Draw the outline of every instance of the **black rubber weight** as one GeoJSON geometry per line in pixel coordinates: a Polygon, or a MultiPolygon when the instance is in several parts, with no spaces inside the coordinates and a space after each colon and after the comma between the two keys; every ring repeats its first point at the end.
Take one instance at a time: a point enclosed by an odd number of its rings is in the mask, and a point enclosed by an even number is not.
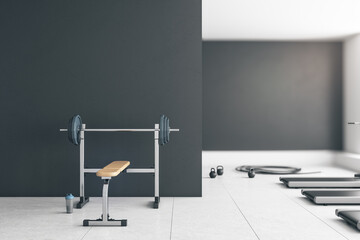
{"type": "Polygon", "coordinates": [[[68,127],[68,138],[70,142],[77,146],[79,145],[81,140],[80,136],[80,132],[82,125],[82,121],[80,115],[75,115],[69,120],[68,127]]]}
{"type": "Polygon", "coordinates": [[[160,130],[159,135],[159,143],[160,145],[164,145],[165,143],[165,115],[161,115],[160,120],[159,126],[160,130]]]}
{"type": "Polygon", "coordinates": [[[170,139],[169,140],[170,134],[170,133],[169,119],[167,116],[166,118],[166,122],[165,120],[166,125],[165,126],[166,130],[166,134],[165,137],[166,141],[164,142],[168,143],[170,139]]]}

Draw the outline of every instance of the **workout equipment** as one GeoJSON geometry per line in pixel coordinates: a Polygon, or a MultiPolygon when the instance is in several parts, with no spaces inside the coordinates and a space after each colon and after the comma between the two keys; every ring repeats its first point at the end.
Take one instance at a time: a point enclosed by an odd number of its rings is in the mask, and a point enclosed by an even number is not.
{"type": "Polygon", "coordinates": [[[210,178],[215,178],[217,175],[214,168],[211,168],[211,170],[209,174],[210,178]]]}
{"type": "Polygon", "coordinates": [[[109,215],[109,210],[108,191],[109,183],[112,177],[116,177],[126,168],[130,165],[130,161],[114,161],[109,164],[101,170],[97,171],[96,175],[104,181],[103,185],[102,198],[102,215],[100,219],[94,220],[89,220],[87,219],[83,220],[83,226],[127,226],[127,220],[125,219],[119,220],[111,219],[109,215]]]}
{"type": "Polygon", "coordinates": [[[170,138],[170,132],[178,132],[180,129],[171,129],[169,123],[169,118],[162,114],[160,117],[159,127],[152,129],[82,129],[82,121],[80,115],[75,115],[69,120],[68,129],[60,129],[60,131],[68,131],[68,138],[70,142],[77,146],[80,145],[82,139],[81,136],[81,131],[92,132],[154,132],[159,131],[159,144],[164,145],[169,142],[170,138]]]}
{"type": "Polygon", "coordinates": [[[254,178],[256,174],[256,173],[269,174],[279,174],[283,175],[288,174],[303,174],[316,173],[320,173],[318,172],[313,172],[299,173],[301,170],[301,168],[292,167],[286,166],[281,166],[253,165],[244,165],[242,166],[234,168],[238,171],[245,172],[249,173],[248,174],[249,179],[250,178],[254,178]]]}
{"type": "Polygon", "coordinates": [[[160,131],[159,137],[159,141],[160,145],[164,145],[169,142],[170,138],[170,133],[172,130],[169,125],[169,118],[163,115],[161,115],[160,122],[160,128],[159,133],[160,131]]]}
{"type": "MultiPolygon", "coordinates": [[[[286,166],[278,166],[254,165],[242,165],[244,166],[236,167],[237,172],[238,171],[245,172],[249,172],[252,168],[254,173],[273,174],[296,174],[300,172],[301,170],[301,168],[292,167],[286,166]]],[[[314,173],[318,173],[316,172],[311,172],[314,173]]]]}
{"type": "MultiPolygon", "coordinates": [[[[287,187],[292,188],[359,188],[360,186],[360,174],[355,174],[354,178],[349,177],[345,178],[339,177],[328,177],[306,178],[280,178],[280,181],[284,183],[287,187]]],[[[360,125],[360,122],[350,122],[347,124],[353,124],[360,125]]],[[[334,193],[334,196],[338,197],[338,193],[334,193]]]]}
{"type": "Polygon", "coordinates": [[[336,190],[332,191],[326,190],[302,190],[301,193],[312,201],[317,204],[329,205],[330,204],[339,204],[343,205],[348,204],[360,204],[360,191],[358,190],[336,190]]]}
{"type": "Polygon", "coordinates": [[[85,182],[84,178],[85,174],[94,173],[98,172],[101,169],[89,168],[85,168],[85,132],[154,132],[154,168],[132,168],[126,169],[126,173],[133,173],[154,174],[154,195],[155,199],[153,207],[158,209],[160,200],[159,191],[159,145],[164,145],[169,142],[170,138],[170,132],[179,132],[179,129],[171,129],[169,123],[169,118],[164,115],[160,115],[160,122],[155,124],[153,129],[86,129],[86,124],[82,123],[82,118],[78,115],[74,115],[70,120],[68,125],[68,129],[60,129],[61,132],[68,132],[68,138],[70,142],[77,146],[80,146],[80,200],[77,204],[77,208],[81,208],[89,201],[89,197],[85,196],[85,182]]]}
{"type": "MultiPolygon", "coordinates": [[[[336,209],[335,214],[339,217],[345,220],[345,221],[359,230],[360,230],[360,210],[344,210],[336,209]]],[[[348,124],[353,125],[360,125],[360,122],[348,122],[348,124]]],[[[360,173],[358,173],[354,175],[355,178],[359,178],[360,177],[360,173]]],[[[342,195],[341,197],[343,197],[342,195]]]]}
{"type": "Polygon", "coordinates": [[[345,221],[359,230],[360,230],[360,210],[344,210],[336,209],[335,212],[336,215],[341,218],[345,220],[345,221]]]}
{"type": "Polygon", "coordinates": [[[80,133],[82,125],[82,121],[80,115],[75,115],[69,120],[68,127],[68,138],[70,142],[77,146],[80,144],[81,138],[80,133]]]}
{"type": "Polygon", "coordinates": [[[327,177],[305,178],[284,178],[280,177],[280,181],[284,183],[287,187],[292,188],[359,188],[360,186],[360,178],[354,177],[347,178],[335,177],[327,177]]]}
{"type": "Polygon", "coordinates": [[[248,177],[250,178],[254,178],[255,177],[255,173],[253,168],[251,168],[248,172],[248,177]]]}
{"type": "Polygon", "coordinates": [[[223,175],[224,171],[224,170],[223,166],[219,165],[218,167],[217,165],[217,175],[221,175],[219,176],[223,175]]]}

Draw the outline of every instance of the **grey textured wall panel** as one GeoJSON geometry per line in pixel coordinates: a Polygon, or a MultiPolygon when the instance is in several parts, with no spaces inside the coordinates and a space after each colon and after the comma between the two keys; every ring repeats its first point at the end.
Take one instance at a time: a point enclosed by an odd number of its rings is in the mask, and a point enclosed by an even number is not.
{"type": "MultiPolygon", "coordinates": [[[[90,1],[86,0],[64,1],[22,1],[0,1],[1,52],[0,57],[0,105],[2,112],[0,123],[2,136],[0,141],[1,164],[3,171],[0,178],[1,196],[61,196],[68,192],[79,194],[79,149],[68,142],[66,134],[59,132],[59,128],[66,128],[68,119],[74,114],[80,114],[88,128],[152,128],[163,112],[170,118],[171,126],[180,128],[181,132],[172,134],[170,143],[161,149],[160,194],[164,196],[201,196],[202,107],[201,16],[201,0],[167,1],[163,0],[147,1],[121,0],[90,1]]],[[[153,135],[149,133],[86,133],[85,157],[87,167],[102,167],[114,160],[130,160],[132,167],[150,167],[153,163],[153,135]]],[[[113,180],[109,191],[111,196],[152,196],[154,189],[152,175],[120,175],[113,180]]],[[[86,179],[86,192],[92,196],[101,194],[101,180],[90,174],[86,179]]]]}
{"type": "Polygon", "coordinates": [[[285,150],[308,149],[342,149],[342,43],[338,42],[203,42],[203,150],[285,150]]]}

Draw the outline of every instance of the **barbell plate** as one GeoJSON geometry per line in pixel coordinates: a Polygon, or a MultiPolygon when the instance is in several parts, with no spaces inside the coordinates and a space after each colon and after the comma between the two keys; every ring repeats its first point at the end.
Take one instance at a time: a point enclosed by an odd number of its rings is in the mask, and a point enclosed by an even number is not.
{"type": "Polygon", "coordinates": [[[166,117],[164,114],[163,121],[163,129],[162,133],[163,135],[163,144],[164,146],[167,142],[166,141],[166,117]]]}
{"type": "Polygon", "coordinates": [[[170,132],[169,119],[170,118],[166,117],[166,127],[165,125],[166,129],[166,137],[165,135],[166,139],[166,143],[168,143],[170,139],[170,132]]]}
{"type": "Polygon", "coordinates": [[[162,145],[163,145],[162,142],[162,135],[163,121],[163,115],[160,116],[159,126],[160,132],[159,130],[159,135],[158,140],[159,138],[159,144],[162,145]]]}
{"type": "Polygon", "coordinates": [[[72,129],[74,120],[76,115],[75,115],[69,119],[68,124],[68,128],[67,132],[68,136],[68,139],[71,143],[76,144],[73,142],[72,129]]]}
{"type": "Polygon", "coordinates": [[[160,116],[159,129],[160,127],[159,136],[159,143],[160,145],[164,145],[165,143],[164,135],[165,129],[165,116],[163,115],[160,116]]]}
{"type": "Polygon", "coordinates": [[[167,118],[165,115],[164,120],[164,144],[167,144],[167,118]]]}
{"type": "Polygon", "coordinates": [[[68,138],[70,142],[77,146],[80,144],[81,138],[80,133],[82,126],[82,121],[80,115],[75,115],[69,120],[68,127],[68,138]]]}

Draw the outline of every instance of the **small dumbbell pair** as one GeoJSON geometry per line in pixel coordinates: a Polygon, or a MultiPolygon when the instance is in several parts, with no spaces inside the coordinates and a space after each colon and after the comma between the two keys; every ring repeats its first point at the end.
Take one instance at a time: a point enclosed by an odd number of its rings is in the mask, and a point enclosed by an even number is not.
{"type": "Polygon", "coordinates": [[[211,168],[211,170],[209,174],[210,178],[214,178],[218,175],[221,175],[219,176],[223,175],[224,171],[224,170],[223,166],[219,165],[219,167],[218,165],[216,170],[215,172],[215,168],[211,168]]]}

